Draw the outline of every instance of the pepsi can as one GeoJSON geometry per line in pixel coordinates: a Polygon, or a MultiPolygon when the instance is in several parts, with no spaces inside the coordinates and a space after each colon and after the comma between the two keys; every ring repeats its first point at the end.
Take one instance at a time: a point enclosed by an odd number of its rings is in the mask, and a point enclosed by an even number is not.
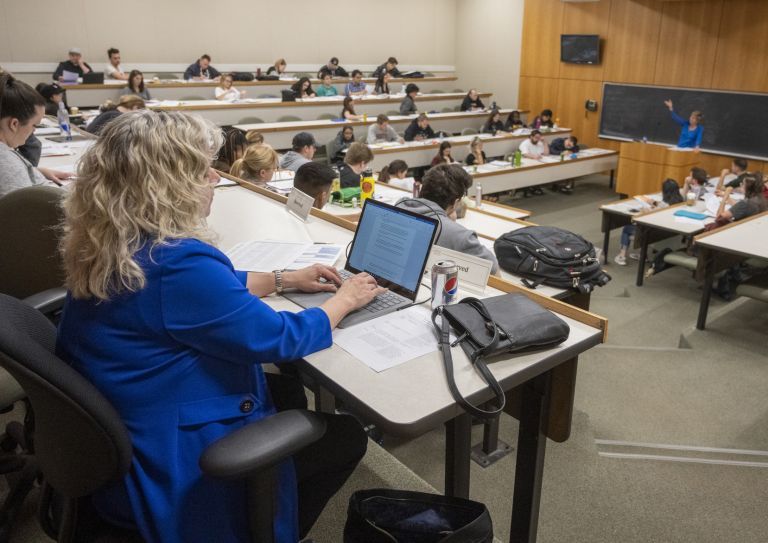
{"type": "Polygon", "coordinates": [[[458,268],[455,262],[447,260],[437,262],[432,266],[431,273],[432,295],[432,307],[433,309],[439,306],[453,304],[456,300],[458,289],[458,268]]]}

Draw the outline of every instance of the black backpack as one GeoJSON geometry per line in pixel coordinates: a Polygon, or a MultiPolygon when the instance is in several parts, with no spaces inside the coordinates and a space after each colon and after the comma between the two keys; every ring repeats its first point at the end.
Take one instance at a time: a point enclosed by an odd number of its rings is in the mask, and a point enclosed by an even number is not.
{"type": "Polygon", "coordinates": [[[504,234],[495,241],[494,248],[500,267],[509,272],[523,277],[523,283],[528,287],[534,289],[542,283],[553,287],[574,289],[584,293],[589,293],[597,286],[603,286],[611,280],[610,276],[602,270],[592,243],[569,231],[554,227],[542,226],[529,226],[504,234]]]}
{"type": "Polygon", "coordinates": [[[249,82],[254,80],[254,74],[249,72],[233,72],[232,75],[233,81],[249,82]]]}

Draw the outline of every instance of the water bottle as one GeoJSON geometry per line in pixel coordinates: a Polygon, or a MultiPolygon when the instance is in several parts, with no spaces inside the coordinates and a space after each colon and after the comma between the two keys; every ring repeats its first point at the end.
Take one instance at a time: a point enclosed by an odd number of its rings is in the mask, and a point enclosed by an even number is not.
{"type": "Polygon", "coordinates": [[[647,136],[643,136],[642,138],[642,142],[644,143],[648,143],[648,139],[647,136]]]}
{"type": "Polygon", "coordinates": [[[59,102],[59,108],[57,114],[57,118],[60,130],[60,134],[65,137],[66,141],[72,141],[70,120],[69,115],[63,102],[59,102]]]}
{"type": "Polygon", "coordinates": [[[514,157],[514,166],[516,167],[520,167],[522,162],[522,154],[521,152],[518,148],[515,152],[514,157]]]}
{"type": "Polygon", "coordinates": [[[480,208],[482,204],[482,188],[480,184],[477,184],[476,187],[475,198],[475,202],[476,208],[480,208]]]}

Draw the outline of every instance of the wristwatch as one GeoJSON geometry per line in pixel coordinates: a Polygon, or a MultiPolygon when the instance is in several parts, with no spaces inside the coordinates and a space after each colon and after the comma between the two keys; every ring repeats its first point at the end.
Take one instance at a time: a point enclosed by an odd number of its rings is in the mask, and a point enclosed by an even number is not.
{"type": "Polygon", "coordinates": [[[277,294],[282,294],[284,289],[283,282],[283,270],[274,270],[273,272],[275,279],[275,289],[277,294]]]}

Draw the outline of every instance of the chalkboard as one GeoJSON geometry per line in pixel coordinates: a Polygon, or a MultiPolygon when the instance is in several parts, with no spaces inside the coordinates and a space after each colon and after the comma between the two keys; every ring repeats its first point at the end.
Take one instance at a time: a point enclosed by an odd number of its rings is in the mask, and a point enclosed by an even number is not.
{"type": "Polygon", "coordinates": [[[762,159],[768,159],[768,95],[669,87],[662,87],[604,83],[600,127],[600,137],[615,139],[640,140],[644,138],[653,143],[677,144],[681,127],[672,120],[664,100],[673,99],[675,112],[687,120],[692,110],[700,110],[704,116],[702,150],[722,154],[762,159]]]}

